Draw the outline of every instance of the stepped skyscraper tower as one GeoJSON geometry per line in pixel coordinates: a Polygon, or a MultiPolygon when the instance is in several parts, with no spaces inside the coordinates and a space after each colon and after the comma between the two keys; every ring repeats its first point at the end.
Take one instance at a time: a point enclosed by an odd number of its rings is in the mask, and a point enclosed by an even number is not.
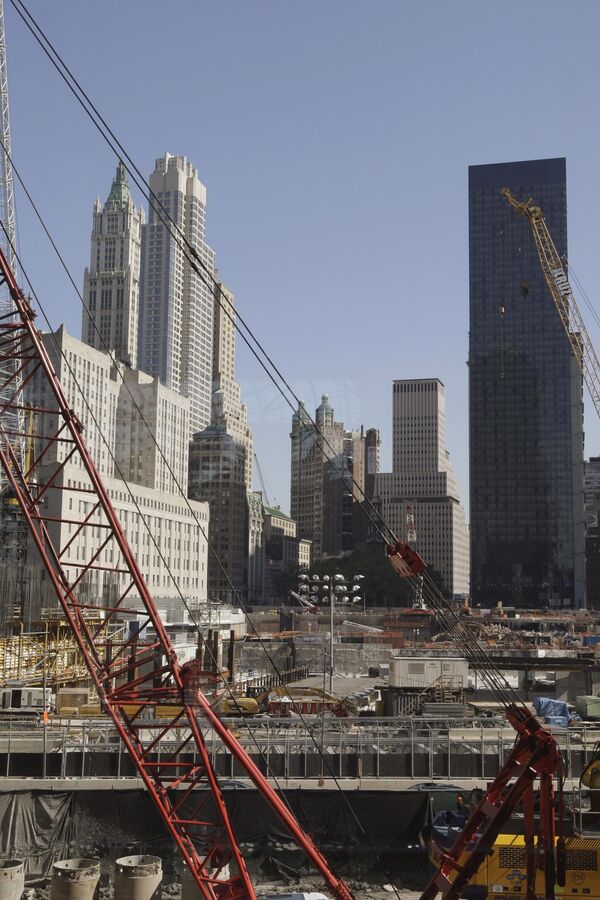
{"type": "Polygon", "coordinates": [[[93,212],[90,264],[84,275],[84,305],[82,323],[82,340],[97,350],[111,350],[118,360],[134,368],[137,364],[138,320],[140,280],[141,234],[144,218],[143,210],[135,207],[130,192],[124,164],[120,161],[105,205],[97,198],[93,212]]]}
{"type": "Polygon", "coordinates": [[[210,424],[213,369],[213,319],[214,299],[211,277],[214,272],[214,252],[205,242],[206,189],[199,179],[197,171],[185,157],[167,154],[156,160],[155,168],[150,178],[150,187],[155,200],[150,203],[149,222],[142,228],[142,271],[138,355],[139,368],[154,376],[158,376],[162,384],[189,398],[191,403],[191,435],[210,424]],[[206,272],[204,280],[195,272],[187,260],[182,244],[185,240],[193,248],[206,272]]]}

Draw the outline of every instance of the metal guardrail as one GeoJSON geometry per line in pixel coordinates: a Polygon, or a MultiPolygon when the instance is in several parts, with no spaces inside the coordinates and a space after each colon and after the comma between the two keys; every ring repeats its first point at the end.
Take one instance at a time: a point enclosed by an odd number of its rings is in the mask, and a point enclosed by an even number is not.
{"type": "MultiPolygon", "coordinates": [[[[513,731],[505,724],[490,719],[468,720],[357,718],[340,719],[318,716],[304,720],[285,718],[228,719],[227,723],[263,771],[283,779],[296,780],[332,777],[350,779],[354,778],[431,780],[492,779],[502,766],[514,743],[513,731]]],[[[71,721],[67,723],[38,726],[11,723],[0,728],[0,784],[3,778],[136,778],[137,774],[115,730],[103,720],[71,721]]],[[[554,732],[564,757],[567,778],[576,778],[591,759],[600,730],[585,724],[554,732]]],[[[235,761],[211,730],[204,730],[205,740],[217,774],[228,779],[240,776],[235,761]]],[[[173,734],[173,741],[167,736],[156,745],[156,758],[181,742],[181,734],[173,734]]],[[[142,725],[151,734],[152,722],[142,725]]]]}

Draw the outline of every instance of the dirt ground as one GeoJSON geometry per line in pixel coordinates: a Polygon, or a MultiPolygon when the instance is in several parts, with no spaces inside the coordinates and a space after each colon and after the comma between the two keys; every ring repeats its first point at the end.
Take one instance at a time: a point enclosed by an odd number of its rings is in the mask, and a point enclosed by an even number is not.
{"type": "MultiPolygon", "coordinates": [[[[357,900],[413,900],[417,900],[420,896],[420,891],[409,890],[400,886],[397,882],[390,884],[383,884],[349,881],[348,884],[357,900]]],[[[327,888],[316,879],[308,884],[304,881],[302,886],[296,885],[266,884],[257,886],[261,897],[266,895],[270,898],[300,890],[311,891],[322,891],[327,897],[327,888]]],[[[23,900],[50,900],[50,887],[27,888],[23,895],[23,900]]],[[[163,886],[162,900],[180,900],[181,894],[181,885],[177,882],[163,886]]],[[[99,888],[96,895],[97,900],[113,900],[113,886],[99,888]]]]}
{"type": "MultiPolygon", "coordinates": [[[[393,860],[393,871],[378,872],[373,868],[360,877],[342,875],[357,900],[418,900],[427,881],[427,865],[425,856],[421,853],[407,855],[400,855],[393,860]]],[[[251,868],[250,875],[262,900],[301,891],[323,893],[326,897],[331,895],[319,876],[315,874],[298,875],[296,880],[284,880],[278,875],[273,874],[269,875],[263,871],[251,868]]],[[[181,883],[174,873],[164,875],[162,900],[181,900],[181,883]]],[[[112,867],[104,865],[99,887],[96,892],[95,900],[113,900],[114,892],[109,880],[112,874],[112,867]]],[[[48,881],[47,886],[26,889],[22,900],[50,900],[50,887],[48,881]]]]}
{"type": "MultiPolygon", "coordinates": [[[[361,882],[360,886],[351,886],[356,899],[368,898],[368,900],[417,900],[420,896],[420,891],[409,891],[397,886],[387,886],[387,890],[380,886],[370,886],[361,882]]],[[[23,900],[50,900],[50,887],[46,888],[27,889],[23,895],[23,900]]],[[[163,889],[162,900],[180,900],[181,894],[181,886],[177,884],[168,885],[163,889]]],[[[101,888],[97,900],[113,900],[113,889],[109,888],[101,888]]],[[[282,888],[278,886],[269,891],[270,898],[285,891],[290,892],[293,888],[282,888]]],[[[319,888],[312,885],[310,889],[319,890],[319,888]]]]}

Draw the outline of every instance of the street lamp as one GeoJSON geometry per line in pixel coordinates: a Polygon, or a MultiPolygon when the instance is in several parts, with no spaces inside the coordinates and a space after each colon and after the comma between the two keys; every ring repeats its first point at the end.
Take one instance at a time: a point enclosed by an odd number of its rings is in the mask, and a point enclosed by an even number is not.
{"type": "Polygon", "coordinates": [[[360,587],[358,582],[364,579],[364,575],[354,575],[351,580],[339,573],[332,575],[300,575],[299,594],[304,596],[315,609],[320,605],[329,604],[330,631],[329,636],[329,689],[333,694],[333,680],[335,668],[334,661],[334,618],[335,604],[358,604],[363,600],[359,595],[360,587]]]}

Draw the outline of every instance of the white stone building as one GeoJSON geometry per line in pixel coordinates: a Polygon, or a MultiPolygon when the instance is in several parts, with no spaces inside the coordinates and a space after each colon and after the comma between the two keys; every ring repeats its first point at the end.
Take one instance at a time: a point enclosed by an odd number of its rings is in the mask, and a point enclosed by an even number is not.
{"type": "Polygon", "coordinates": [[[138,352],[138,365],[141,370],[159,378],[163,385],[190,399],[190,437],[210,423],[213,367],[213,320],[214,298],[210,283],[214,268],[214,253],[205,240],[206,189],[199,179],[197,171],[185,157],[167,154],[157,160],[149,183],[156,200],[150,204],[149,220],[142,230],[142,266],[138,352]],[[207,273],[204,280],[195,272],[187,261],[181,244],[183,236],[197,254],[207,273]],[[177,231],[166,220],[164,212],[176,223],[177,231]]]}
{"type": "Polygon", "coordinates": [[[380,498],[382,517],[401,539],[407,540],[407,508],[412,507],[416,531],[416,548],[428,564],[441,574],[446,591],[451,595],[467,594],[469,590],[469,536],[457,482],[446,446],[445,429],[445,387],[438,379],[394,380],[393,389],[393,432],[392,473],[380,473],[376,478],[376,495],[380,498]]]}
{"type": "MultiPolygon", "coordinates": [[[[189,402],[141,373],[122,369],[128,387],[134,389],[169,465],[159,462],[156,446],[133,410],[130,396],[109,356],[69,336],[63,326],[54,333],[42,336],[65,395],[83,424],[85,439],[143,574],[166,621],[181,621],[185,616],[179,593],[194,603],[207,599],[207,539],[209,516],[207,504],[186,500],[167,471],[168,467],[187,484],[187,454],[181,451],[187,445],[189,402]],[[126,428],[131,427],[131,435],[125,440],[126,428]],[[76,383],[85,393],[85,402],[76,383]]],[[[75,488],[89,487],[88,475],[80,465],[68,461],[62,470],[59,489],[47,491],[44,512],[54,520],[47,525],[56,532],[56,545],[66,549],[64,563],[76,579],[80,566],[100,548],[103,539],[102,514],[93,511],[96,500],[75,488]],[[78,530],[75,523],[88,516],[99,527],[78,530]]],[[[102,550],[96,562],[106,569],[92,572],[85,585],[90,602],[116,594],[123,585],[123,575],[117,574],[121,555],[112,543],[102,550]]],[[[30,383],[32,402],[40,408],[51,404],[45,380],[38,373],[30,383]]],[[[56,442],[45,455],[46,472],[52,472],[65,458],[65,445],[56,442]]],[[[47,427],[39,421],[40,434],[47,427]]]]}
{"type": "Polygon", "coordinates": [[[136,209],[130,193],[124,165],[120,162],[108,197],[104,206],[98,197],[94,206],[90,264],[84,274],[82,326],[82,341],[98,349],[111,351],[118,360],[133,367],[137,365],[137,354],[141,241],[141,231],[144,220],[143,209],[136,209]]]}
{"type": "Polygon", "coordinates": [[[215,290],[213,356],[212,424],[223,427],[228,434],[235,438],[246,448],[246,485],[249,490],[252,485],[253,457],[253,437],[248,425],[246,406],[242,403],[240,386],[235,377],[235,355],[236,343],[234,294],[221,283],[217,283],[215,290]]]}

